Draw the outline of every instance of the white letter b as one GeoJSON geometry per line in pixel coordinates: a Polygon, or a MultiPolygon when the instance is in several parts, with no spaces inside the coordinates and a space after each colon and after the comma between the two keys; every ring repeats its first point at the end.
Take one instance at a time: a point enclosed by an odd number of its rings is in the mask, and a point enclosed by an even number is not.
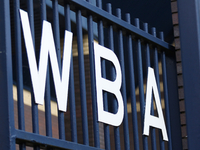
{"type": "Polygon", "coordinates": [[[95,43],[94,44],[95,63],[96,77],[96,86],[97,96],[98,116],[98,121],[115,126],[119,126],[122,122],[124,114],[124,108],[122,96],[120,91],[122,79],[121,70],[119,62],[114,52],[109,49],[106,48],[95,43]],[[111,113],[106,111],[104,111],[103,104],[103,90],[111,93],[115,95],[118,103],[118,110],[116,114],[111,113]],[[116,77],[115,81],[111,81],[101,77],[101,58],[103,58],[112,62],[116,70],[116,77]]]}

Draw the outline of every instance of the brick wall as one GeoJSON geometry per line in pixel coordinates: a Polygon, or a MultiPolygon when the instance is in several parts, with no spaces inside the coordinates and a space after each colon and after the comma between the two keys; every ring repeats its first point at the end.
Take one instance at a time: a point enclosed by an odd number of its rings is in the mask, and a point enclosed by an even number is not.
{"type": "MultiPolygon", "coordinates": [[[[25,131],[30,132],[32,133],[33,129],[32,128],[32,119],[31,102],[31,94],[29,91],[25,90],[23,91],[24,99],[24,113],[25,127],[25,131]]],[[[51,111],[52,127],[52,137],[59,139],[58,128],[58,120],[57,107],[57,103],[52,101],[51,104],[52,113],[51,111]]],[[[45,116],[44,106],[45,105],[38,105],[38,112],[39,130],[39,134],[42,135],[46,136],[45,116]]],[[[16,129],[18,129],[18,114],[17,97],[17,90],[16,86],[13,86],[13,90],[14,108],[15,126],[16,129]]],[[[19,148],[18,144],[17,146],[16,144],[16,150],[20,149],[19,148]]],[[[27,150],[32,150],[32,148],[28,147],[27,146],[27,150]]]]}
{"type": "Polygon", "coordinates": [[[177,70],[178,87],[179,101],[180,99],[179,105],[180,103],[180,110],[181,124],[182,138],[183,148],[184,150],[188,149],[187,144],[187,138],[186,123],[184,99],[183,83],[182,72],[181,52],[180,42],[179,27],[178,15],[177,0],[171,0],[171,1],[172,19],[174,27],[174,44],[176,52],[177,70]]]}

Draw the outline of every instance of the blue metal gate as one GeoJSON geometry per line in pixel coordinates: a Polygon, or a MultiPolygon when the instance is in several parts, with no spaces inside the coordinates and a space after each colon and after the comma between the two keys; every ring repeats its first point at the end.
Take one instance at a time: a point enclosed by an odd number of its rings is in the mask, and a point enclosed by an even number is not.
{"type": "MultiPolygon", "coordinates": [[[[0,0],[0,7],[1,26],[0,37],[0,99],[1,103],[0,108],[0,141],[1,149],[13,150],[18,149],[23,150],[32,147],[35,149],[82,149],[80,150],[114,149],[118,150],[123,149],[146,150],[150,149],[154,150],[159,149],[179,150],[182,149],[178,98],[177,91],[175,52],[173,47],[164,41],[164,37],[162,32],[157,35],[155,27],[149,30],[147,23],[141,23],[137,18],[132,25],[130,14],[126,14],[124,21],[122,18],[120,9],[116,9],[116,16],[112,14],[111,4],[108,4],[106,11],[102,9],[101,0],[94,1],[74,0],[13,0],[0,0]],[[50,68],[50,62],[47,72],[47,77],[45,91],[45,101],[44,116],[41,118],[37,104],[35,103],[25,49],[19,12],[20,9],[27,11],[31,28],[33,41],[37,55],[40,44],[42,21],[46,20],[52,23],[56,49],[60,71],[62,57],[61,53],[62,37],[65,30],[72,31],[77,39],[73,41],[77,45],[76,50],[77,55],[73,54],[71,62],[69,85],[69,99],[67,113],[58,110],[56,117],[58,127],[54,129],[51,102],[55,100],[52,81],[52,72],[50,68]],[[96,91],[93,45],[94,40],[95,41],[115,52],[119,60],[122,71],[122,84],[121,91],[124,102],[124,119],[122,125],[115,127],[99,123],[97,116],[96,91]],[[154,68],[159,92],[162,102],[168,134],[169,140],[168,142],[163,141],[161,133],[158,129],[151,128],[150,137],[142,135],[145,109],[145,91],[148,67],[154,68]],[[31,93],[31,118],[25,118],[27,113],[24,92],[25,90],[31,93]],[[84,53],[83,35],[87,35],[88,52],[84,53]],[[27,131],[25,125],[27,121],[31,121],[32,131],[27,131]],[[41,126],[45,126],[45,135],[39,133],[41,126]],[[14,100],[14,86],[17,90],[17,100],[14,100]],[[53,130],[59,133],[57,138],[53,136],[53,130]],[[41,124],[40,121],[45,119],[45,124],[41,124]],[[14,113],[15,103],[17,112],[14,113]]],[[[103,96],[106,111],[115,112],[118,107],[112,95],[105,92],[103,96]]],[[[102,77],[114,80],[115,72],[112,65],[104,60],[102,60],[102,77]]],[[[156,107],[150,112],[156,115],[156,107]]]]}

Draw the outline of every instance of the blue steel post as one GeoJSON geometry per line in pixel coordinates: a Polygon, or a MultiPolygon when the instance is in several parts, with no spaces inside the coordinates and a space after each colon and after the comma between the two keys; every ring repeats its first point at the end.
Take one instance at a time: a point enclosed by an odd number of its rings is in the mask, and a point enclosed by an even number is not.
{"type": "MultiPolygon", "coordinates": [[[[60,72],[62,71],[61,68],[61,61],[60,44],[60,35],[59,22],[58,5],[58,0],[54,0],[52,1],[53,9],[53,29],[54,33],[56,50],[58,61],[59,68],[60,72]]],[[[58,116],[59,132],[59,138],[64,140],[65,138],[65,129],[64,116],[64,112],[60,111],[58,111],[58,116]]]]}
{"type": "MultiPolygon", "coordinates": [[[[71,54],[70,71],[69,88],[69,97],[70,113],[71,130],[71,138],[73,142],[77,142],[77,127],[76,114],[75,97],[75,93],[74,80],[73,63],[73,53],[71,54]]],[[[69,31],[71,31],[71,27],[70,12],[70,6],[66,1],[65,3],[65,29],[69,31]]]]}
{"type": "MultiPolygon", "coordinates": [[[[166,70],[166,62],[165,53],[164,50],[161,54],[162,68],[163,81],[164,95],[165,105],[166,121],[167,130],[169,142],[168,143],[168,150],[172,150],[172,142],[171,133],[170,118],[169,106],[168,91],[167,79],[166,70]]],[[[163,32],[160,32],[160,39],[164,41],[164,37],[163,32]]]]}
{"type": "Polygon", "coordinates": [[[82,19],[81,10],[77,10],[76,14],[77,30],[77,38],[78,50],[78,54],[79,72],[80,88],[81,104],[82,122],[83,138],[83,142],[85,145],[89,145],[89,137],[88,133],[89,133],[88,129],[88,125],[87,108],[86,90],[85,75],[84,58],[83,46],[83,42],[82,23],[82,19]]]}
{"type": "MultiPolygon", "coordinates": [[[[141,117],[142,131],[144,127],[144,119],[145,107],[144,96],[143,75],[142,60],[141,40],[139,39],[138,38],[136,42],[137,46],[137,52],[138,74],[139,89],[140,103],[141,117]]],[[[143,135],[143,148],[144,150],[148,150],[148,141],[147,136],[143,135]]],[[[135,20],[136,27],[139,28],[140,28],[139,24],[139,20],[137,17],[135,20]]]]}
{"type": "MultiPolygon", "coordinates": [[[[114,127],[114,134],[115,144],[115,148],[116,150],[120,150],[121,149],[120,142],[120,138],[119,127],[114,127]]],[[[109,40],[108,44],[109,42],[109,47],[113,52],[114,50],[114,41],[113,30],[113,26],[111,25],[108,26],[108,32],[109,40]]],[[[110,3],[108,3],[107,6],[107,10],[109,14],[112,14],[112,8],[110,3]]],[[[111,67],[111,78],[114,79],[115,79],[115,71],[113,67],[111,67]]],[[[116,111],[117,107],[117,103],[115,102],[113,102],[113,110],[116,111]]]]}
{"type": "MultiPolygon", "coordinates": [[[[145,45],[146,55],[146,64],[147,74],[148,72],[148,67],[151,67],[150,58],[150,49],[148,41],[145,45]]],[[[151,144],[152,144],[151,146],[153,150],[154,150],[158,149],[156,147],[156,137],[155,128],[151,128],[151,144]]],[[[148,32],[148,24],[146,23],[144,23],[144,28],[145,32],[149,33],[148,32]]],[[[154,106],[152,101],[151,106],[151,115],[154,115],[154,106]]]]}
{"type": "MultiPolygon", "coordinates": [[[[109,129],[109,125],[105,124],[104,125],[104,136],[105,148],[106,150],[110,150],[110,137],[109,133],[110,133],[109,129]]],[[[104,33],[103,26],[103,22],[104,21],[100,20],[98,22],[98,36],[99,44],[103,46],[104,46],[104,36],[103,31],[104,33]]],[[[108,111],[108,105],[107,94],[105,91],[103,94],[104,103],[104,107],[105,111],[108,111]]],[[[106,71],[105,60],[102,60],[102,68],[103,72],[102,73],[102,77],[106,78],[106,71]]],[[[101,0],[97,0],[97,8],[98,6],[101,10],[102,8],[102,2],[101,0]]]]}
{"type": "Polygon", "coordinates": [[[200,135],[200,127],[199,129],[200,121],[199,117],[200,109],[200,93],[199,95],[200,87],[200,18],[200,1],[196,0],[189,0],[191,1],[183,0],[178,0],[178,7],[179,23],[180,35],[181,53],[183,77],[184,90],[184,94],[186,114],[187,135],[188,143],[188,149],[193,150],[197,149],[200,145],[199,139],[200,135]]]}
{"type": "Polygon", "coordinates": [[[15,137],[14,116],[13,96],[13,92],[12,90],[13,88],[12,65],[12,61],[11,40],[10,19],[10,1],[8,0],[1,0],[0,3],[0,22],[1,26],[0,35],[1,40],[0,41],[0,95],[1,93],[0,99],[1,103],[0,108],[0,122],[1,120],[0,126],[1,130],[0,131],[0,141],[1,149],[4,150],[15,150],[15,137]]]}
{"type": "MultiPolygon", "coordinates": [[[[129,131],[128,120],[127,105],[126,82],[125,75],[125,71],[124,54],[123,39],[123,35],[122,30],[119,30],[118,33],[118,44],[119,54],[118,58],[119,56],[119,61],[121,66],[122,74],[122,85],[121,89],[124,105],[124,118],[123,122],[124,138],[124,142],[125,150],[130,150],[130,146],[129,131]]],[[[116,13],[118,18],[121,19],[121,10],[119,9],[117,9],[116,13]]]]}
{"type": "MultiPolygon", "coordinates": [[[[90,15],[87,17],[88,31],[88,43],[89,49],[90,65],[90,70],[91,86],[92,101],[93,121],[93,127],[94,143],[95,147],[101,148],[100,147],[99,130],[99,125],[97,119],[97,104],[96,100],[97,98],[96,91],[96,87],[95,72],[94,55],[93,44],[94,40],[93,33],[93,19],[92,15],[90,15]]],[[[91,3],[91,0],[88,0],[89,3],[91,3]]]]}
{"type": "MultiPolygon", "coordinates": [[[[17,85],[17,95],[18,113],[18,128],[22,130],[25,130],[24,112],[23,92],[23,78],[22,55],[21,38],[21,33],[20,18],[19,13],[20,5],[20,1],[16,0],[12,2],[14,6],[13,8],[14,12],[14,16],[15,30],[14,29],[15,35],[15,46],[16,54],[15,52],[16,58],[16,67],[17,85]]],[[[18,145],[20,150],[25,150],[25,144],[23,143],[18,145]]]]}
{"type": "MultiPolygon", "coordinates": [[[[133,53],[132,38],[130,34],[129,34],[127,38],[128,38],[127,43],[128,51],[127,49],[128,53],[128,64],[129,64],[128,66],[130,78],[130,92],[131,102],[132,118],[133,130],[134,146],[134,150],[139,150],[139,141],[138,128],[137,111],[136,101],[135,86],[134,68],[133,53]]],[[[130,14],[126,14],[126,19],[127,23],[131,24],[130,14]]]]}
{"type": "MultiPolygon", "coordinates": [[[[50,77],[49,66],[50,66],[48,62],[47,71],[46,83],[45,90],[45,114],[46,130],[46,135],[52,137],[52,127],[51,112],[51,96],[50,92],[51,94],[50,87],[50,77]]],[[[40,2],[41,6],[41,27],[43,24],[43,20],[46,20],[46,5],[45,0],[41,0],[40,2]]]]}
{"type": "Polygon", "coordinates": [[[24,111],[23,94],[23,77],[22,60],[22,56],[21,39],[21,30],[19,14],[20,4],[18,0],[15,0],[13,6],[14,4],[14,8],[15,14],[14,12],[15,32],[15,40],[16,58],[16,67],[17,73],[16,71],[17,77],[17,91],[18,109],[18,123],[19,129],[24,130],[25,130],[24,117],[24,111]]]}
{"type": "MultiPolygon", "coordinates": [[[[38,113],[38,106],[35,102],[33,91],[33,88],[31,93],[32,113],[32,124],[33,128],[32,126],[33,133],[39,134],[39,128],[38,113]]],[[[35,39],[34,24],[34,15],[33,0],[27,0],[27,7],[29,19],[31,30],[32,37],[33,41],[33,45],[35,46],[35,39]]],[[[39,147],[36,145],[34,145],[34,150],[39,150],[39,147]]]]}
{"type": "MultiPolygon", "coordinates": [[[[158,90],[160,99],[161,100],[160,85],[159,73],[158,58],[158,51],[157,47],[154,47],[154,68],[156,80],[158,90]]],[[[164,144],[164,142],[162,136],[161,131],[159,131],[159,135],[160,149],[163,150],[165,149],[164,144]]],[[[155,38],[156,36],[156,28],[153,27],[152,30],[152,34],[155,38]]]]}

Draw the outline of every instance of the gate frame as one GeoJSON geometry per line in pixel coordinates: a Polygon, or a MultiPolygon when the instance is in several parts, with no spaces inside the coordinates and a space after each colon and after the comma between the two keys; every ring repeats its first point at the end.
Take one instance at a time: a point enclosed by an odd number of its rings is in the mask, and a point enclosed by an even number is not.
{"type": "MultiPolygon", "coordinates": [[[[12,60],[11,37],[10,14],[10,0],[0,0],[0,7],[1,27],[0,34],[1,38],[0,43],[0,87],[1,94],[0,99],[1,103],[0,108],[0,117],[4,122],[0,123],[0,129],[1,127],[0,136],[0,144],[2,149],[15,150],[16,139],[23,141],[30,142],[33,144],[42,144],[50,146],[57,146],[57,147],[65,145],[69,148],[78,149],[76,148],[89,149],[100,149],[97,148],[86,146],[71,142],[51,138],[32,133],[28,133],[20,130],[15,129],[13,109],[14,109],[13,100],[13,93],[12,88],[13,84],[12,69],[12,60]]],[[[168,44],[142,31],[136,29],[136,27],[130,25],[130,26],[126,24],[122,21],[116,18],[112,17],[106,13],[105,17],[106,19],[114,22],[122,27],[126,28],[132,31],[133,29],[135,33],[151,41],[156,43],[162,47],[169,49],[169,52],[166,52],[166,60],[166,66],[168,78],[167,83],[169,87],[173,87],[168,89],[169,97],[169,103],[174,105],[170,105],[170,115],[172,142],[174,144],[172,145],[173,149],[182,149],[181,135],[180,124],[179,107],[176,72],[175,52],[173,48],[168,44]]],[[[96,15],[102,15],[100,9],[89,4],[84,1],[71,0],[72,3],[80,4],[84,8],[89,10],[96,15]]]]}

